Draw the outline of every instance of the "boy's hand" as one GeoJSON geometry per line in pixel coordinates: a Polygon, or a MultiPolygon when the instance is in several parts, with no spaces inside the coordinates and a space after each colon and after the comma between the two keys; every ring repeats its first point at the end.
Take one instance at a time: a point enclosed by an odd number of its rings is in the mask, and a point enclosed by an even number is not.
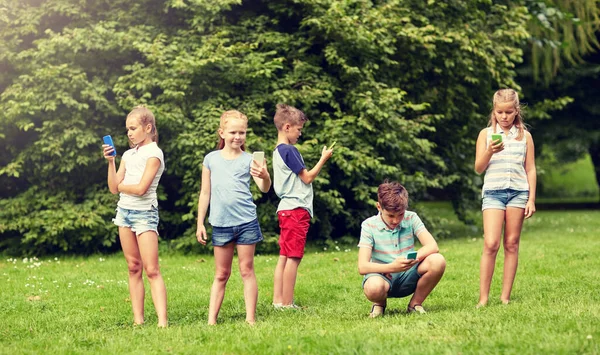
{"type": "Polygon", "coordinates": [[[206,245],[207,241],[207,235],[206,230],[204,225],[199,225],[197,228],[196,234],[198,242],[202,244],[202,245],[206,245]]]}
{"type": "Polygon", "coordinates": [[[397,257],[391,264],[394,270],[393,272],[401,272],[405,271],[409,269],[413,266],[418,263],[418,259],[407,259],[404,257],[397,257]]]}
{"type": "Polygon", "coordinates": [[[333,152],[333,148],[329,149],[328,150],[327,146],[323,146],[321,158],[322,160],[327,161],[332,156],[333,152]]]}
{"type": "Polygon", "coordinates": [[[269,177],[269,172],[268,172],[266,159],[262,162],[262,166],[258,161],[254,160],[253,160],[250,172],[251,176],[258,177],[256,178],[264,179],[269,177]]]}

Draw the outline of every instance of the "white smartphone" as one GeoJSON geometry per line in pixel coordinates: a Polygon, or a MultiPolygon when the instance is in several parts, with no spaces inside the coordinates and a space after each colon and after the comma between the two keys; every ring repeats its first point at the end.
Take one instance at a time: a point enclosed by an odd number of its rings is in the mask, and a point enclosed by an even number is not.
{"type": "Polygon", "coordinates": [[[253,152],[253,160],[259,162],[257,163],[262,164],[265,158],[264,151],[257,151],[253,152]]]}

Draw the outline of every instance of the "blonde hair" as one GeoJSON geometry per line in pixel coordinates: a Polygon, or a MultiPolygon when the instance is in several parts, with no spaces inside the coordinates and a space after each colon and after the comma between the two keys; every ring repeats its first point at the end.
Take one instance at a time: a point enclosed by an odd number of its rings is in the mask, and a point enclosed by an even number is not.
{"type": "MultiPolygon", "coordinates": [[[[226,124],[233,119],[240,119],[244,121],[247,126],[248,120],[246,115],[239,111],[235,110],[228,110],[221,115],[220,120],[219,130],[224,129],[226,124]]],[[[217,150],[223,149],[225,145],[224,139],[220,135],[217,131],[218,141],[217,146],[217,150]]],[[[245,144],[241,145],[241,150],[245,151],[245,144]]]]}
{"type": "Polygon", "coordinates": [[[307,121],[308,119],[304,113],[300,110],[294,107],[284,104],[277,104],[276,108],[276,112],[274,118],[274,123],[278,131],[282,130],[283,126],[287,123],[294,125],[299,125],[307,121]]]}
{"type": "Polygon", "coordinates": [[[131,111],[127,116],[127,118],[133,117],[137,119],[140,123],[143,128],[149,123],[152,127],[150,132],[152,141],[158,143],[158,134],[157,130],[155,117],[151,110],[142,105],[134,107],[131,111]]]}
{"type": "Polygon", "coordinates": [[[513,123],[518,130],[517,140],[521,140],[524,136],[526,128],[523,120],[521,107],[519,99],[518,94],[515,90],[511,89],[502,89],[495,92],[493,96],[493,106],[492,110],[488,124],[488,127],[492,127],[493,132],[496,133],[496,126],[498,122],[495,116],[495,109],[498,103],[511,103],[516,111],[515,121],[513,123]]]}

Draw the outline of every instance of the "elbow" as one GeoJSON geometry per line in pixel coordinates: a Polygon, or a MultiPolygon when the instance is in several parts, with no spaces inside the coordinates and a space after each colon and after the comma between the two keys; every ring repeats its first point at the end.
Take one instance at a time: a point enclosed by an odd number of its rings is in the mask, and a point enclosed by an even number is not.
{"type": "Polygon", "coordinates": [[[301,177],[302,182],[307,185],[311,184],[313,182],[314,178],[315,177],[307,177],[303,178],[301,177]]]}
{"type": "Polygon", "coordinates": [[[480,175],[481,174],[484,172],[484,168],[483,168],[476,164],[474,167],[474,171],[478,174],[480,175]]]}
{"type": "Polygon", "coordinates": [[[119,193],[118,189],[114,188],[110,188],[109,191],[114,195],[119,193]]]}
{"type": "Polygon", "coordinates": [[[262,187],[260,190],[262,193],[266,193],[270,190],[270,186],[267,187],[263,189],[262,187]]]}
{"type": "Polygon", "coordinates": [[[358,267],[358,271],[360,275],[364,275],[368,273],[365,269],[364,265],[359,264],[358,267]]]}

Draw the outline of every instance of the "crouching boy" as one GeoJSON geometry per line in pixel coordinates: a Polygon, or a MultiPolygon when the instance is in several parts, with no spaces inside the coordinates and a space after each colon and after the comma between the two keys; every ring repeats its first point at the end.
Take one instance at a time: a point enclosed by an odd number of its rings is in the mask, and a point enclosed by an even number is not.
{"type": "Polygon", "coordinates": [[[446,263],[444,257],[439,252],[438,245],[415,212],[407,211],[408,203],[408,192],[399,182],[388,182],[387,180],[378,187],[378,200],[377,204],[378,214],[364,220],[361,226],[361,234],[359,244],[358,264],[359,274],[364,275],[363,282],[363,290],[367,299],[373,303],[370,315],[371,318],[382,316],[385,312],[388,298],[399,298],[413,295],[408,304],[407,313],[426,313],[421,305],[440,280],[445,270],[446,263]],[[418,251],[415,259],[407,259],[407,254],[414,250],[414,237],[417,237],[422,246],[418,251]]]}

